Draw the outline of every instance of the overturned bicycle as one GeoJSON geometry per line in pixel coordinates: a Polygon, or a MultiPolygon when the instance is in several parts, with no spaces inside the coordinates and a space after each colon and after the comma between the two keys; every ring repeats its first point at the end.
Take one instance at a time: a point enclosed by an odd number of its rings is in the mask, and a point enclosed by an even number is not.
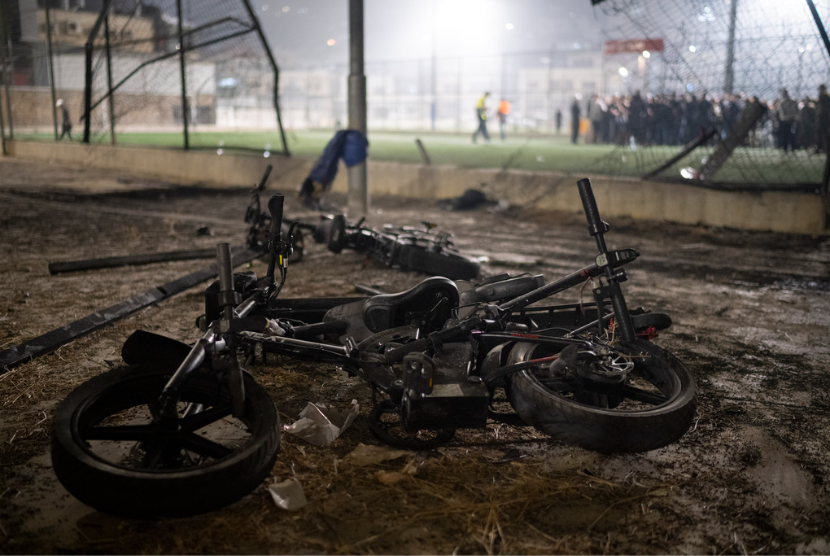
{"type": "Polygon", "coordinates": [[[635,452],[652,450],[674,442],[689,429],[696,408],[694,380],[681,362],[649,340],[672,323],[667,315],[629,309],[620,284],[626,280],[625,265],[639,257],[635,249],[607,250],[604,236],[609,226],[601,220],[588,179],[578,182],[590,234],[596,239],[598,254],[592,263],[547,285],[541,276],[497,276],[477,283],[434,276],[403,292],[360,299],[285,299],[278,296],[287,276],[286,261],[292,254],[292,232],[282,232],[283,197],[274,195],[269,201],[268,268],[264,278],[249,272],[233,274],[228,244],[218,245],[219,280],[205,290],[205,314],[198,322],[204,334],[193,346],[138,330],[124,344],[121,355],[128,366],[110,371],[81,385],[60,404],[53,421],[52,455],[55,473],[67,489],[83,502],[105,512],[139,517],[188,515],[222,508],[253,490],[268,476],[278,455],[281,431],[274,400],[248,371],[268,352],[326,364],[362,378],[372,391],[374,404],[368,417],[370,430],[385,443],[412,450],[429,449],[450,441],[456,429],[484,427],[494,420],[525,423],[555,438],[599,452],[635,452]],[[594,303],[549,305],[552,296],[590,284],[594,303]],[[514,414],[494,411],[493,400],[505,393],[514,414]]]}

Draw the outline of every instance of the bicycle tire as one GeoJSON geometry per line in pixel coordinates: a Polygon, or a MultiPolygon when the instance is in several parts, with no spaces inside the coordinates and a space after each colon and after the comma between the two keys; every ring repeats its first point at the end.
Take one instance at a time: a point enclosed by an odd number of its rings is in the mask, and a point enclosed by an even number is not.
{"type": "Polygon", "coordinates": [[[480,265],[460,255],[454,253],[430,251],[419,245],[402,245],[398,255],[398,262],[402,267],[418,271],[435,276],[443,276],[455,280],[466,280],[476,278],[480,275],[480,265]]]}
{"type": "Polygon", "coordinates": [[[208,425],[196,428],[196,421],[179,421],[191,434],[180,432],[177,437],[163,438],[149,421],[153,403],[175,369],[173,365],[154,362],[116,369],[94,378],[79,386],[59,405],[53,420],[51,451],[54,471],[65,488],[82,502],[105,513],[138,518],[181,517],[216,510],[241,498],[255,489],[271,472],[279,450],[280,434],[278,414],[271,398],[247,373],[243,374],[246,397],[243,416],[239,419],[220,415],[231,405],[228,390],[211,373],[195,372],[180,391],[182,401],[205,404],[205,410],[190,417],[208,425]],[[142,468],[152,450],[163,465],[142,468]],[[114,437],[129,437],[126,426],[141,431],[141,440],[114,437]],[[198,454],[203,452],[195,466],[189,454],[198,454]],[[248,436],[231,442],[227,439],[233,435],[248,436]],[[211,440],[210,433],[221,440],[211,440]],[[204,455],[213,450],[214,457],[204,455]]]}
{"type": "MultiPolygon", "coordinates": [[[[536,371],[524,370],[508,377],[508,397],[515,410],[522,419],[553,438],[593,451],[605,453],[620,453],[643,452],[663,447],[679,439],[690,428],[696,409],[696,386],[692,376],[679,360],[668,352],[646,341],[637,340],[624,346],[625,351],[644,355],[635,359],[635,370],[657,383],[666,401],[657,405],[624,410],[619,407],[599,407],[571,399],[546,387],[536,371]]],[[[519,357],[511,357],[508,363],[534,359],[541,356],[540,346],[527,347],[524,343],[525,349],[518,349],[519,357]]]]}

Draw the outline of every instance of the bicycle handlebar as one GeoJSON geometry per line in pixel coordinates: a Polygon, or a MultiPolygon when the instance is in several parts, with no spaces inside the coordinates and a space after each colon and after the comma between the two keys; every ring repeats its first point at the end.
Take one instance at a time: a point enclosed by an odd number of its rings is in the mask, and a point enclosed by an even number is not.
{"type": "Polygon", "coordinates": [[[270,199],[268,203],[268,208],[271,215],[271,223],[270,232],[272,237],[276,238],[281,229],[283,217],[284,205],[284,195],[275,194],[270,199]]]}
{"type": "Polygon", "coordinates": [[[601,220],[589,178],[583,178],[577,182],[578,189],[588,223],[589,231],[590,235],[595,236],[604,233],[608,231],[608,225],[601,220]]]}

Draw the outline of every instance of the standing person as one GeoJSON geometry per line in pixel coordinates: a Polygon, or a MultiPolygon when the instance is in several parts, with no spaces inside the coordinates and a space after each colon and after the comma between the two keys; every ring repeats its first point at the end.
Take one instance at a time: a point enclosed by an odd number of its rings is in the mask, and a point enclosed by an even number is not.
{"type": "Polygon", "coordinates": [[[561,111],[558,107],[556,110],[555,117],[555,122],[556,134],[559,136],[562,123],[562,115],[561,111]]]}
{"type": "Polygon", "coordinates": [[[571,139],[573,144],[576,144],[578,139],[580,123],[580,117],[581,111],[579,105],[578,99],[574,98],[570,108],[571,114],[571,139]]]}
{"type": "Polygon", "coordinates": [[[481,98],[476,102],[476,114],[478,122],[478,127],[472,136],[473,143],[477,143],[477,137],[480,133],[489,144],[490,139],[487,127],[487,107],[486,102],[490,92],[485,92],[481,98]]]}
{"type": "Polygon", "coordinates": [[[65,108],[63,99],[58,99],[55,106],[61,110],[62,130],[59,140],[62,140],[65,135],[67,135],[71,141],[72,139],[71,132],[72,126],[71,119],[67,109],[65,108]]]}
{"type": "Polygon", "coordinates": [[[510,102],[503,98],[500,101],[498,110],[497,115],[499,121],[500,135],[501,140],[504,141],[506,138],[505,125],[506,127],[506,118],[510,112],[511,108],[510,102]]]}
{"type": "Polygon", "coordinates": [[[794,127],[798,113],[798,107],[797,102],[790,97],[786,89],[781,89],[782,99],[779,108],[778,121],[779,119],[779,142],[780,148],[786,152],[795,150],[794,133],[794,127]]]}

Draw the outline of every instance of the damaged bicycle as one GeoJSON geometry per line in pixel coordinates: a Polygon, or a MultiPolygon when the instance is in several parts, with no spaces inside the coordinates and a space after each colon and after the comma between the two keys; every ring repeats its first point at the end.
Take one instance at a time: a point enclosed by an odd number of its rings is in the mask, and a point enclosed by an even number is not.
{"type": "Polygon", "coordinates": [[[281,431],[275,401],[253,376],[260,361],[272,353],[334,366],[362,379],[372,391],[373,406],[367,418],[372,433],[387,444],[415,450],[431,449],[451,441],[457,429],[482,428],[495,421],[529,425],[556,439],[599,452],[640,452],[660,448],[678,440],[691,426],[696,408],[696,387],[692,375],[675,356],[650,341],[672,322],[667,315],[629,308],[620,285],[628,279],[624,267],[640,255],[635,249],[608,250],[604,237],[610,226],[600,218],[589,179],[577,184],[598,253],[591,264],[546,284],[542,276],[496,276],[477,282],[432,276],[407,291],[361,298],[286,299],[279,295],[287,276],[296,224],[282,231],[283,197],[275,195],[269,200],[268,269],[262,278],[251,272],[234,273],[228,244],[217,246],[219,279],[205,290],[205,314],[197,322],[204,335],[193,345],[143,331],[134,332],[121,349],[127,367],[109,371],[81,385],[60,404],[53,419],[52,456],[55,473],[67,489],[82,502],[108,513],[141,517],[183,516],[218,509],[253,491],[270,473],[278,455],[281,431]],[[551,299],[565,291],[590,286],[592,303],[550,304],[551,299]],[[496,410],[495,399],[507,398],[512,413],[496,410]]]}

